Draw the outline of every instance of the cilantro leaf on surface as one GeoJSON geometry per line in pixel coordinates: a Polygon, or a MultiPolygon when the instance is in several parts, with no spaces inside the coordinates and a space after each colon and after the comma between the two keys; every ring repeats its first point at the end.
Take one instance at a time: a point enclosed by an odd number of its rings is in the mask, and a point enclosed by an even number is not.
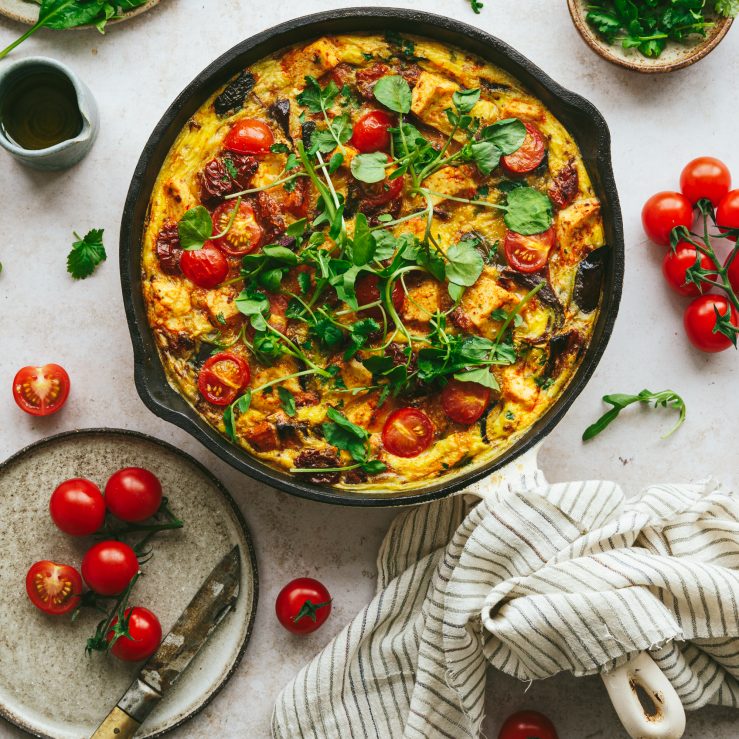
{"type": "Polygon", "coordinates": [[[74,235],[77,240],[73,242],[72,249],[67,258],[67,270],[74,279],[84,279],[90,276],[101,262],[105,261],[107,256],[103,242],[104,229],[91,229],[82,239],[75,231],[74,235]]]}

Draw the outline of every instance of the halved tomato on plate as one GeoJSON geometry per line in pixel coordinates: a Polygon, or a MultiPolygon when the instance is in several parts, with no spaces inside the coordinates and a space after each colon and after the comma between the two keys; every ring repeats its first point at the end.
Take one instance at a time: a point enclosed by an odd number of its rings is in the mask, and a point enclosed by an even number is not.
{"type": "Polygon", "coordinates": [[[83,587],[81,575],[74,567],[45,560],[34,563],[28,571],[26,578],[26,586],[27,594],[33,605],[45,613],[55,615],[61,615],[69,612],[78,606],[83,587]]]}

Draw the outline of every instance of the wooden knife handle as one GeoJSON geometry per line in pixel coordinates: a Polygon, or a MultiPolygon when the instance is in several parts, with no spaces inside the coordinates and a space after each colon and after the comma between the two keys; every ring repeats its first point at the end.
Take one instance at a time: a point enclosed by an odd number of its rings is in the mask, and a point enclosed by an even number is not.
{"type": "Polygon", "coordinates": [[[139,728],[140,724],[123,710],[116,706],[101,724],[90,739],[131,739],[139,728]]]}

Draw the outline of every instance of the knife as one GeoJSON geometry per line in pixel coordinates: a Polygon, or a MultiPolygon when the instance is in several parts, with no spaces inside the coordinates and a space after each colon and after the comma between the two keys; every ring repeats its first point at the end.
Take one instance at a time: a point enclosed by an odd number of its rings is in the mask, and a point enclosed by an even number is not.
{"type": "Polygon", "coordinates": [[[239,593],[241,569],[240,549],[236,545],[210,573],[157,650],[141,670],[121,699],[91,737],[91,739],[128,739],[132,737],[152,710],[175,683],[224,617],[233,609],[239,593]]]}

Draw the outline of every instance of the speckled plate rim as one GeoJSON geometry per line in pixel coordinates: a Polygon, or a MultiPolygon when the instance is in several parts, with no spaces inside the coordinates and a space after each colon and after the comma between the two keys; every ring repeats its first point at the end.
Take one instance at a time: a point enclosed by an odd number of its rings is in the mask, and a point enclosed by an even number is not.
{"type": "MultiPolygon", "coordinates": [[[[148,739],[156,739],[169,733],[186,723],[209,705],[230,680],[241,663],[251,638],[257,612],[259,589],[257,562],[253,541],[246,521],[239,507],[223,483],[198,460],[170,443],[145,433],[132,430],[107,427],[94,427],[65,431],[43,438],[24,447],[0,463],[0,474],[27,455],[36,452],[61,441],[88,436],[110,435],[126,437],[151,444],[164,449],[185,461],[206,478],[219,492],[228,505],[244,535],[247,551],[241,555],[248,558],[253,572],[252,583],[252,609],[247,613],[248,619],[243,641],[230,668],[218,683],[197,707],[165,729],[149,736],[148,739]]],[[[54,739],[46,735],[35,732],[18,723],[15,716],[0,702],[0,718],[27,734],[38,739],[54,739]]]]}
{"type": "MultiPolygon", "coordinates": [[[[22,11],[28,6],[29,11],[37,8],[36,4],[28,0],[0,0],[0,15],[17,22],[29,25],[34,25],[39,15],[35,12],[26,14],[22,11]]],[[[119,18],[109,21],[109,25],[120,23],[130,19],[147,11],[158,4],[161,0],[150,0],[141,6],[125,13],[119,18]]],[[[81,30],[94,28],[95,27],[87,25],[64,30],[81,30]]]]}
{"type": "Polygon", "coordinates": [[[583,14],[583,8],[578,0],[567,0],[568,9],[574,25],[582,38],[591,49],[602,58],[612,64],[633,71],[645,74],[660,74],[680,70],[692,65],[704,58],[714,50],[725,37],[733,23],[733,18],[722,18],[717,21],[713,34],[695,47],[694,53],[687,54],[683,59],[674,61],[658,58],[653,60],[641,56],[639,62],[631,61],[610,51],[610,47],[602,41],[588,25],[583,14]]]}

